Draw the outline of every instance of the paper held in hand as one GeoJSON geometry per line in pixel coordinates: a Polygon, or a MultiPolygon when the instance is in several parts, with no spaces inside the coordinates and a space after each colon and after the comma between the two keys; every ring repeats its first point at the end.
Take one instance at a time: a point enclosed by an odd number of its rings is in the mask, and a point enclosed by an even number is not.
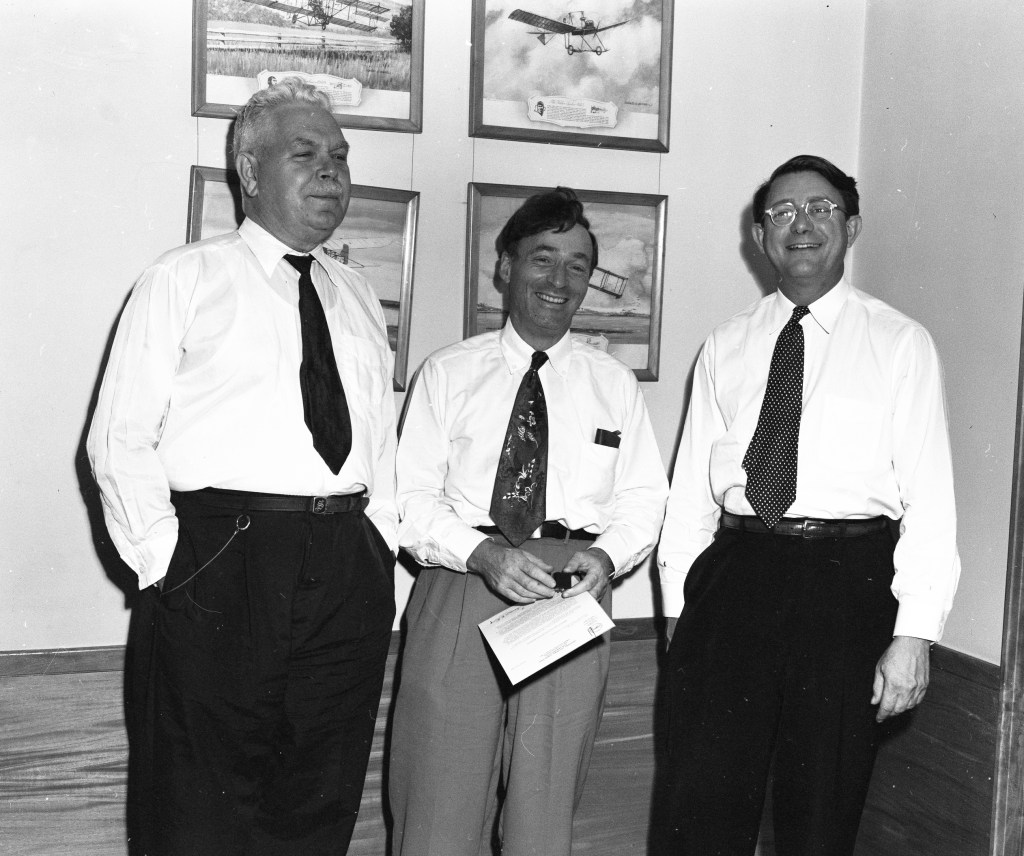
{"type": "Polygon", "coordinates": [[[569,598],[556,596],[529,604],[513,606],[479,624],[482,633],[504,669],[512,684],[517,684],[531,675],[614,627],[614,623],[588,592],[569,598]]]}

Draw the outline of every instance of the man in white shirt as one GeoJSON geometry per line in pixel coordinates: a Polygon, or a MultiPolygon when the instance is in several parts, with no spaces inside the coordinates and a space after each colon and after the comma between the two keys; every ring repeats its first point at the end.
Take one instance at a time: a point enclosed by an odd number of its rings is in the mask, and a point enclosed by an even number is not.
{"type": "Polygon", "coordinates": [[[663,596],[671,637],[666,675],[671,698],[669,764],[656,793],[652,854],[754,854],[770,763],[774,760],[773,802],[778,856],[852,854],[875,754],[876,724],[918,705],[928,685],[929,643],[939,639],[959,577],[952,472],[941,371],[933,341],[920,325],[844,280],[844,258],[862,226],[856,182],[825,159],[804,155],[783,163],[754,195],[753,237],[778,274],[779,288],[715,329],[700,353],[659,550],[663,596]]]}
{"type": "Polygon", "coordinates": [[[569,856],[574,812],[580,798],[601,713],[609,664],[609,640],[601,637],[521,684],[512,687],[488,652],[477,624],[511,606],[553,597],[591,596],[611,611],[610,578],[631,570],[654,547],[668,486],[640,389],[631,371],[617,360],[572,338],[569,328],[597,263],[597,244],[574,192],[563,188],[531,197],[508,221],[496,242],[510,315],[505,327],[439,350],[425,362],[408,403],[398,454],[400,542],[422,564],[409,605],[390,757],[390,788],[395,856],[474,856],[490,852],[495,839],[503,856],[569,856]],[[520,440],[529,452],[517,459],[520,440]]]}
{"type": "Polygon", "coordinates": [[[295,79],[254,94],[236,121],[234,147],[246,218],[237,232],[171,250],[142,274],[121,317],[87,444],[110,533],[122,557],[139,575],[141,620],[133,620],[131,686],[132,793],[133,841],[146,854],[344,854],[359,806],[394,615],[393,572],[398,530],[394,488],[395,421],[391,354],[381,307],[365,280],[325,254],[322,245],[343,219],[350,199],[349,147],[322,94],[295,79]]]}

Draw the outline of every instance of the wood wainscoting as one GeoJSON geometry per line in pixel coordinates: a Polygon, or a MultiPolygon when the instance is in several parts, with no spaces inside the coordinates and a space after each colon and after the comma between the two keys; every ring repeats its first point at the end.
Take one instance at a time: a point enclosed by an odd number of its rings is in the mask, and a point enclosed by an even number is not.
{"type": "MultiPolygon", "coordinates": [[[[41,652],[0,652],[0,708],[3,734],[0,752],[0,853],[22,856],[124,856],[127,743],[124,731],[122,684],[123,647],[41,652]]],[[[999,667],[937,647],[933,655],[932,685],[926,703],[891,730],[880,753],[856,856],[984,856],[988,854],[999,693],[999,667]]],[[[584,797],[576,822],[574,854],[644,854],[655,762],[654,739],[659,642],[651,619],[624,619],[613,633],[612,665],[605,712],[584,797]]],[[[398,644],[397,633],[392,648],[361,811],[350,850],[352,856],[384,856],[387,847],[381,795],[385,737],[398,644]]],[[[765,835],[759,854],[773,855],[770,835],[765,835]]]]}

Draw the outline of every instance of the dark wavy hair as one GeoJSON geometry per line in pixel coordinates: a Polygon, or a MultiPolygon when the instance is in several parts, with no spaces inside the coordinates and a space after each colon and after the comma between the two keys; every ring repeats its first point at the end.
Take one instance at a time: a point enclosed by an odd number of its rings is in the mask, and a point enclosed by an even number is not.
{"type": "Polygon", "coordinates": [[[842,206],[848,217],[859,214],[859,195],[854,178],[846,174],[825,158],[812,155],[797,155],[776,168],[769,178],[756,191],[753,198],[752,216],[755,223],[759,223],[763,220],[768,193],[774,181],[784,175],[803,172],[813,172],[822,176],[839,191],[842,198],[842,206]]]}
{"type": "Polygon", "coordinates": [[[556,189],[531,196],[513,213],[495,240],[495,245],[499,258],[505,253],[515,255],[518,243],[521,239],[547,231],[566,232],[579,225],[586,229],[592,244],[591,273],[598,263],[598,242],[590,228],[590,223],[584,212],[583,206],[572,189],[558,186],[556,189]]]}

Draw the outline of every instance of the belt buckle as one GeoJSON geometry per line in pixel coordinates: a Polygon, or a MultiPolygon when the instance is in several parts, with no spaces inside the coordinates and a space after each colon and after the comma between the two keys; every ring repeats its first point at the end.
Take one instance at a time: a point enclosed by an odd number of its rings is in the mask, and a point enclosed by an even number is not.
{"type": "Polygon", "coordinates": [[[810,518],[806,518],[802,521],[801,530],[801,537],[808,539],[829,537],[828,532],[830,524],[823,521],[810,518]]]}
{"type": "Polygon", "coordinates": [[[311,513],[319,515],[326,514],[328,513],[328,497],[324,496],[316,496],[311,497],[310,506],[311,513]]]}

